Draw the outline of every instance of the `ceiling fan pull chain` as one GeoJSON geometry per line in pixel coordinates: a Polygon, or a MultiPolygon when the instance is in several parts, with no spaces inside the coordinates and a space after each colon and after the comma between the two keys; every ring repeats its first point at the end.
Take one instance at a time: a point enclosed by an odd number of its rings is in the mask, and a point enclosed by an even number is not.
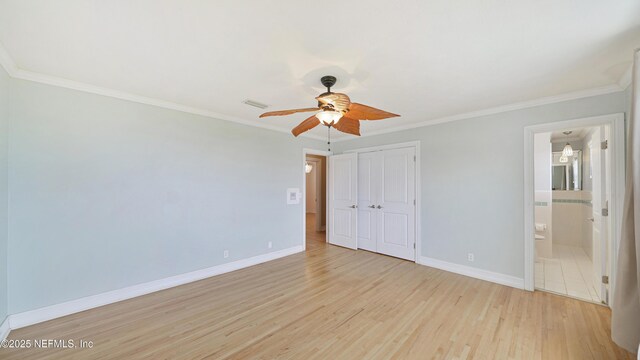
{"type": "Polygon", "coordinates": [[[331,142],[330,141],[330,132],[331,126],[327,126],[328,130],[328,151],[331,151],[330,146],[331,142]]]}

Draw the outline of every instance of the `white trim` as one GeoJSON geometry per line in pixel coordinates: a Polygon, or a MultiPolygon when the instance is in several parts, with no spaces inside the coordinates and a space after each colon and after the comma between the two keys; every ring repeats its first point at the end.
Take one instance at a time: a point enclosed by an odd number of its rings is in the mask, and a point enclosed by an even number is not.
{"type": "Polygon", "coordinates": [[[415,163],[416,181],[415,197],[416,205],[415,203],[416,240],[416,250],[416,262],[422,257],[421,248],[422,250],[421,225],[421,190],[422,186],[421,179],[421,145],[420,141],[415,141],[415,154],[416,158],[415,163]]]}
{"type": "MultiPolygon", "coordinates": [[[[272,125],[250,121],[231,116],[202,109],[187,106],[163,100],[146,97],[57,77],[20,69],[15,63],[2,44],[0,44],[0,63],[6,70],[11,77],[86,92],[159,107],[218,119],[285,133],[289,133],[291,131],[272,125]]],[[[610,85],[531,100],[459,114],[444,117],[395,127],[363,134],[361,137],[372,136],[432,125],[461,120],[538,106],[623,91],[624,91],[630,82],[630,70],[622,76],[617,84],[610,85]]],[[[322,136],[305,133],[300,136],[318,140],[325,140],[322,136]]],[[[349,135],[332,140],[334,143],[343,141],[354,140],[349,135]]]]}
{"type": "MultiPolygon", "coordinates": [[[[389,133],[416,128],[456,121],[474,118],[506,112],[572,100],[624,91],[618,84],[614,84],[606,86],[563,94],[516,103],[459,114],[410,124],[403,125],[377,131],[368,132],[360,136],[365,137],[389,133]]],[[[353,139],[349,137],[336,139],[332,142],[339,142],[353,139]]]]}
{"type": "Polygon", "coordinates": [[[396,149],[412,147],[419,147],[421,141],[411,141],[407,142],[391,144],[387,144],[369,147],[362,148],[358,148],[344,151],[344,153],[350,153],[354,152],[358,153],[363,152],[368,152],[379,151],[383,150],[396,149]]]}
{"type": "Polygon", "coordinates": [[[236,261],[166,278],[124,288],[86,297],[9,316],[9,323],[12,330],[98,307],[144,295],[211,277],[252,266],[287,256],[304,251],[300,245],[289,248],[236,261]]]}
{"type": "Polygon", "coordinates": [[[17,66],[9,54],[6,50],[6,49],[1,43],[0,46],[0,64],[6,71],[11,77],[15,77],[18,69],[17,66]]]}
{"type": "Polygon", "coordinates": [[[420,256],[419,259],[418,264],[466,276],[486,281],[519,289],[524,289],[524,280],[521,278],[468,266],[458,264],[444,261],[428,257],[420,256]]]}
{"type": "MultiPolygon", "coordinates": [[[[624,162],[625,157],[624,112],[606,115],[555,122],[524,127],[524,258],[524,290],[534,291],[534,270],[535,244],[533,227],[535,222],[534,209],[534,188],[533,139],[535,133],[550,132],[568,128],[587,127],[605,125],[611,126],[609,144],[612,151],[611,156],[613,160],[611,166],[612,177],[611,193],[610,220],[611,224],[610,237],[614,249],[611,255],[611,269],[616,269],[623,208],[624,196],[625,167],[624,162]]],[[[610,294],[614,294],[615,280],[615,270],[610,274],[610,294]]]]}
{"type": "MultiPolygon", "coordinates": [[[[306,175],[305,168],[306,156],[307,154],[314,155],[325,156],[325,175],[326,197],[325,201],[326,207],[326,218],[328,223],[329,196],[328,185],[328,157],[332,155],[332,152],[307,148],[303,148],[302,155],[302,166],[299,168],[302,169],[302,198],[304,198],[306,203],[306,175]]],[[[302,244],[303,250],[306,250],[306,204],[301,205],[302,219],[302,244]]],[[[326,229],[325,230],[325,242],[328,242],[328,239],[326,229]]]]}
{"type": "MultiPolygon", "coordinates": [[[[18,79],[29,81],[90,93],[143,104],[203,116],[220,120],[228,121],[269,130],[290,134],[290,130],[266,123],[255,122],[199,108],[184,105],[164,100],[142,96],[126,92],[75,81],[25,70],[18,68],[4,47],[0,43],[0,63],[11,77],[18,79]]],[[[319,140],[326,140],[322,136],[305,133],[299,136],[319,140]]]]}
{"type": "Polygon", "coordinates": [[[416,155],[415,164],[415,198],[416,202],[415,207],[415,262],[419,264],[419,260],[422,255],[421,250],[421,204],[421,170],[420,166],[421,162],[421,141],[410,141],[406,142],[393,144],[387,144],[363,148],[352,149],[344,152],[345,153],[355,153],[379,151],[393,149],[409,148],[411,147],[415,148],[415,157],[416,155]]]}
{"type": "Polygon", "coordinates": [[[524,132],[524,153],[523,157],[524,175],[524,259],[524,289],[530,291],[534,291],[535,245],[534,237],[535,211],[534,206],[535,202],[534,162],[533,158],[534,150],[534,133],[525,127],[524,132]]]}
{"type": "Polygon", "coordinates": [[[631,84],[632,80],[632,76],[633,60],[632,62],[628,68],[622,76],[619,81],[618,84],[622,90],[626,90],[627,87],[631,84]]]}
{"type": "Polygon", "coordinates": [[[1,325],[0,323],[0,342],[4,341],[6,339],[10,332],[10,325],[9,316],[7,316],[2,323],[1,325]]]}
{"type": "MultiPolygon", "coordinates": [[[[199,108],[184,105],[164,100],[146,97],[125,92],[69,80],[36,73],[18,69],[15,74],[14,77],[19,79],[46,84],[89,93],[96,94],[119,99],[158,107],[212,118],[241,124],[284,133],[290,134],[290,130],[266,123],[250,121],[216,112],[199,108]]],[[[299,136],[301,136],[318,140],[324,140],[324,137],[306,133],[299,136]]]]}

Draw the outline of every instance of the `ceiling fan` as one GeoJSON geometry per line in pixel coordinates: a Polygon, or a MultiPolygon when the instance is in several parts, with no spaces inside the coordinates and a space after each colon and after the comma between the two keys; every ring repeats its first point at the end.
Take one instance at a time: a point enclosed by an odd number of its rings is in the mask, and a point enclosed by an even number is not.
{"type": "Polygon", "coordinates": [[[260,118],[271,116],[281,116],[304,112],[317,112],[292,129],[292,135],[297,136],[322,124],[326,126],[330,129],[332,127],[339,131],[346,133],[360,136],[360,120],[379,120],[401,116],[365,105],[351,102],[349,97],[345,94],[331,92],[331,88],[335,85],[337,79],[333,76],[322,76],[321,83],[327,88],[327,92],[321,94],[315,98],[318,102],[317,107],[286,110],[267,112],[261,115],[260,118]]]}

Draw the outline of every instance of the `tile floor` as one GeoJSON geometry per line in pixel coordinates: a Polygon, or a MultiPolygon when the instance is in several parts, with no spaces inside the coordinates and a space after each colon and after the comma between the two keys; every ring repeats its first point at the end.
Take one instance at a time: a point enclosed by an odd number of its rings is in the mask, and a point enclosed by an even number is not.
{"type": "Polygon", "coordinates": [[[535,265],[535,287],[539,289],[570,296],[584,300],[601,303],[593,284],[593,277],[592,262],[583,249],[579,247],[568,246],[564,245],[553,245],[553,258],[537,258],[535,265]]]}

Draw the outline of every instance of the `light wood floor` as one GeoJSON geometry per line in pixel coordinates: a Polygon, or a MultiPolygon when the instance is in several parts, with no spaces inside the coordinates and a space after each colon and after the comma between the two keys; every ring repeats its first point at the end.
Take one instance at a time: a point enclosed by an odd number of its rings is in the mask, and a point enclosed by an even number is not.
{"type": "Polygon", "coordinates": [[[0,349],[0,359],[133,358],[166,359],[219,358],[366,359],[408,358],[413,359],[632,359],[629,355],[610,341],[610,310],[602,306],[541,292],[531,293],[437,270],[394,258],[362,251],[353,251],[324,244],[323,234],[309,231],[308,251],[264,264],[13,331],[9,337],[13,339],[82,339],[95,341],[94,349],[55,350],[51,349],[12,350],[0,349]]]}

